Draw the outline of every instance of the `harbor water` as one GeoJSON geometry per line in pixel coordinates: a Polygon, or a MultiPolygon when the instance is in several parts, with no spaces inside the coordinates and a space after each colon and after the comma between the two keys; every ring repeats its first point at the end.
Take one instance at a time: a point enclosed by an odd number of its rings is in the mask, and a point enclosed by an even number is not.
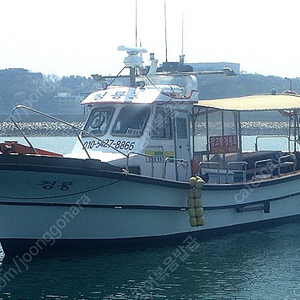
{"type": "Polygon", "coordinates": [[[123,252],[121,248],[118,253],[97,253],[96,248],[94,253],[72,255],[70,251],[52,256],[37,256],[33,259],[25,261],[18,257],[3,259],[0,271],[0,299],[107,299],[187,299],[191,300],[200,299],[271,299],[300,299],[300,224],[291,224],[283,225],[270,229],[263,229],[233,234],[204,241],[194,241],[195,247],[176,258],[174,254],[184,245],[183,240],[177,247],[153,248],[143,251],[123,252]],[[163,275],[159,276],[159,270],[163,275]]]}
{"type": "MultiPolygon", "coordinates": [[[[278,224],[278,226],[236,233],[204,240],[189,238],[183,240],[174,246],[158,247],[154,244],[151,248],[131,251],[120,250],[113,252],[102,252],[97,250],[87,253],[72,253],[72,249],[67,251],[48,255],[39,254],[34,257],[19,256],[2,258],[0,269],[0,299],[71,299],[75,300],[94,299],[185,299],[189,300],[204,299],[300,299],[300,224],[296,223],[288,224],[278,224]]],[[[51,137],[43,138],[35,137],[31,139],[34,146],[64,153],[70,152],[74,143],[74,137],[51,137]]],[[[22,137],[1,138],[0,142],[7,140],[18,140],[22,142],[22,137]]],[[[249,150],[253,150],[253,138],[249,144],[249,150]]]]}

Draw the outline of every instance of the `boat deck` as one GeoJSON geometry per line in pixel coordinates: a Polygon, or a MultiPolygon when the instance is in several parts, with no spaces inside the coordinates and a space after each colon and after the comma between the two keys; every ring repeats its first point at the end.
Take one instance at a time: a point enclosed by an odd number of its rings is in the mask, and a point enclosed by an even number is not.
{"type": "Polygon", "coordinates": [[[202,171],[202,175],[206,178],[209,183],[228,183],[269,178],[275,176],[281,176],[288,173],[294,172],[300,169],[300,153],[292,153],[280,151],[256,151],[252,152],[246,152],[242,153],[241,158],[238,160],[237,154],[229,154],[223,157],[218,154],[214,155],[210,161],[199,162],[202,171]]]}

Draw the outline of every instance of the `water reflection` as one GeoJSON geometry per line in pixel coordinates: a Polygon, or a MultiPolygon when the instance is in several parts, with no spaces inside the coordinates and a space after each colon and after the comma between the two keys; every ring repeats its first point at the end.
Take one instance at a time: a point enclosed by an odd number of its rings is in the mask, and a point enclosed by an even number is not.
{"type": "Polygon", "coordinates": [[[183,261],[177,260],[178,267],[156,285],[150,286],[149,281],[145,290],[145,282],[154,277],[154,273],[174,251],[176,247],[155,248],[144,251],[109,253],[72,254],[68,253],[52,256],[37,256],[28,264],[28,271],[24,267],[21,272],[14,272],[16,258],[5,258],[1,264],[0,299],[194,299],[296,299],[300,297],[300,224],[290,224],[271,229],[259,230],[229,235],[219,238],[199,242],[199,247],[183,261]],[[3,279],[7,280],[5,287],[3,279]]]}

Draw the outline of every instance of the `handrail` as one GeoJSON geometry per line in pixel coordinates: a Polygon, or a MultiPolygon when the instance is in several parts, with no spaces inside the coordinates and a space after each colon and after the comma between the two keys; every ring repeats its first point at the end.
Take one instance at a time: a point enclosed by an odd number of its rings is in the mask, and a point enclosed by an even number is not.
{"type": "Polygon", "coordinates": [[[278,174],[280,177],[281,173],[281,166],[287,165],[285,164],[287,163],[292,163],[293,165],[293,170],[295,173],[296,167],[296,157],[293,153],[291,154],[290,154],[279,157],[278,164],[278,174]],[[282,162],[282,160],[288,159],[291,158],[292,160],[293,161],[288,161],[282,162]]]}
{"type": "MultiPolygon", "coordinates": [[[[132,151],[127,154],[126,172],[127,171],[128,173],[129,167],[129,159],[131,154],[134,154],[139,155],[144,157],[148,157],[151,161],[151,177],[154,177],[154,160],[155,156],[147,154],[132,151]]],[[[171,157],[166,157],[164,161],[164,165],[162,173],[162,179],[165,179],[166,175],[166,168],[167,164],[171,159],[173,163],[175,161],[177,161],[183,164],[187,167],[188,167],[188,161],[187,161],[183,159],[178,159],[171,157]]],[[[186,170],[186,174],[187,176],[188,169],[186,170]]]]}
{"type": "Polygon", "coordinates": [[[270,163],[270,165],[273,165],[272,159],[263,159],[265,160],[261,160],[255,161],[254,168],[254,178],[257,178],[257,165],[261,164],[265,164],[265,170],[270,171],[272,171],[268,173],[272,178],[273,174],[273,169],[268,167],[268,163],[270,163]]]}
{"type": "Polygon", "coordinates": [[[219,169],[220,167],[219,162],[205,161],[199,163],[201,164],[199,165],[203,164],[217,166],[217,167],[213,169],[219,169]]]}
{"type": "MultiPolygon", "coordinates": [[[[243,161],[238,161],[234,162],[227,162],[226,177],[226,181],[228,180],[228,176],[229,168],[230,165],[242,165],[242,169],[240,169],[244,172],[245,172],[247,167],[248,163],[243,161]]],[[[243,173],[243,181],[246,181],[245,173],[243,173]]],[[[235,169],[230,169],[233,170],[235,169]]]]}
{"type": "Polygon", "coordinates": [[[290,136],[282,135],[276,135],[278,136],[272,135],[260,135],[256,137],[255,142],[255,151],[258,151],[258,139],[267,138],[273,138],[271,139],[278,138],[287,138],[288,142],[288,152],[290,152],[290,141],[291,141],[289,137],[290,136]]]}
{"type": "MultiPolygon", "coordinates": [[[[230,165],[239,164],[243,166],[241,167],[246,167],[244,166],[248,165],[248,163],[243,161],[237,161],[235,162],[227,162],[227,170],[229,166],[230,165]]],[[[246,170],[245,168],[244,171],[246,170]]]]}
{"type": "Polygon", "coordinates": [[[129,172],[129,162],[130,154],[134,154],[150,158],[151,162],[151,177],[154,177],[154,156],[152,155],[145,154],[137,152],[132,151],[127,154],[126,169],[126,171],[129,172]]]}
{"type": "Polygon", "coordinates": [[[80,128],[60,119],[47,114],[31,108],[27,107],[23,105],[18,105],[12,110],[11,115],[11,120],[17,128],[32,150],[37,154],[38,154],[37,150],[35,148],[30,142],[15,120],[13,115],[16,110],[18,109],[22,109],[30,111],[37,114],[61,123],[68,126],[73,129],[77,137],[88,157],[89,158],[91,158],[80,137],[77,132],[78,131],[82,132],[95,139],[112,149],[121,154],[127,158],[128,155],[117,149],[108,143],[103,140],[100,139],[96,136],[80,128]]]}
{"type": "MultiPolygon", "coordinates": [[[[166,175],[167,162],[168,164],[169,160],[171,160],[175,162],[177,161],[183,164],[184,164],[187,168],[189,164],[188,161],[187,161],[183,159],[178,159],[171,157],[166,157],[164,161],[164,166],[162,175],[162,179],[165,179],[166,175]]],[[[188,168],[187,170],[186,168],[186,178],[187,176],[188,168]]]]}

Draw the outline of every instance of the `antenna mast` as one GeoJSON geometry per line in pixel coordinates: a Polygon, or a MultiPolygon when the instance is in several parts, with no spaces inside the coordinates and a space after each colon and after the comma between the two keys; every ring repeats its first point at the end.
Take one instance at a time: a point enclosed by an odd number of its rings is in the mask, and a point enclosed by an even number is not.
{"type": "Polygon", "coordinates": [[[167,27],[166,12],[166,0],[164,0],[164,11],[165,27],[165,48],[166,58],[166,62],[168,62],[168,58],[167,43],[167,27]]]}
{"type": "Polygon", "coordinates": [[[183,64],[184,64],[184,57],[185,59],[184,50],[184,13],[182,13],[182,44],[181,55],[179,56],[180,58],[180,63],[183,64]]]}
{"type": "Polygon", "coordinates": [[[138,27],[137,22],[137,0],[135,2],[135,47],[137,47],[138,29],[136,28],[138,27]]]}
{"type": "Polygon", "coordinates": [[[182,13],[182,49],[181,53],[183,56],[184,52],[184,13],[182,13]]]}

